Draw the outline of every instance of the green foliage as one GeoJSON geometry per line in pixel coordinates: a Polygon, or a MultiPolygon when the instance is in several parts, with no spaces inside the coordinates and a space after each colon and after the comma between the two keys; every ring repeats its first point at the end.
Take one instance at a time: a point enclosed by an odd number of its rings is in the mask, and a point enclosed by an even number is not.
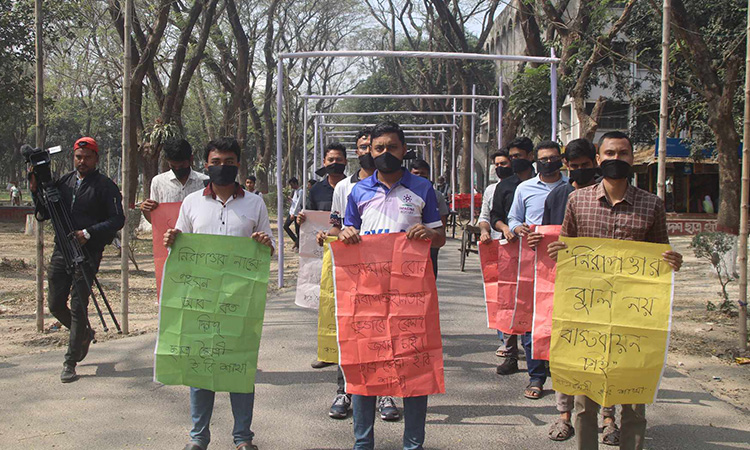
{"type": "Polygon", "coordinates": [[[551,134],[550,114],[551,109],[550,86],[550,69],[548,65],[542,65],[536,68],[527,67],[514,78],[513,89],[509,99],[510,114],[520,120],[522,133],[534,140],[547,139],[551,134]]]}
{"type": "MultiPolygon", "coordinates": [[[[726,264],[726,256],[734,247],[736,243],[736,237],[727,233],[715,232],[704,232],[694,236],[690,245],[693,250],[696,257],[709,262],[717,273],[721,287],[720,294],[722,301],[718,309],[723,313],[731,315],[735,312],[734,306],[730,300],[726,288],[729,283],[735,280],[734,274],[731,273],[726,264]]],[[[716,309],[715,305],[709,299],[706,309],[710,311],[716,309]]]]}

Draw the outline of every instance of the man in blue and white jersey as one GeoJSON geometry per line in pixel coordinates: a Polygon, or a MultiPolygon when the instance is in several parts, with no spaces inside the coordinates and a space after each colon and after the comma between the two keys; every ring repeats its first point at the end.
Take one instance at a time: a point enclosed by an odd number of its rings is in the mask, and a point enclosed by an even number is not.
{"type": "MultiPolygon", "coordinates": [[[[403,130],[394,122],[384,122],[375,127],[371,134],[371,150],[376,170],[374,174],[356,184],[349,196],[344,221],[344,227],[338,238],[346,244],[355,244],[361,241],[360,235],[406,232],[407,238],[431,240],[433,247],[442,247],[445,243],[445,230],[438,211],[436,194],[429,180],[414,175],[400,166],[407,151],[403,130]]],[[[352,395],[352,402],[354,422],[355,450],[374,450],[374,428],[376,397],[370,396],[352,395]]],[[[404,398],[404,427],[403,450],[419,450],[423,448],[427,405],[427,396],[404,398]]]]}

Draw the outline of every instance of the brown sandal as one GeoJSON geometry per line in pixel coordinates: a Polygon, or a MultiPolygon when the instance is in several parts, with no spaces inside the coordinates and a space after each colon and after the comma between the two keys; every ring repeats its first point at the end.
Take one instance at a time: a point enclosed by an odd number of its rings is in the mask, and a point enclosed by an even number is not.
{"type": "Polygon", "coordinates": [[[526,388],[524,392],[525,397],[530,399],[537,400],[541,398],[543,393],[543,387],[537,382],[531,382],[526,388]]]}
{"type": "Polygon", "coordinates": [[[575,435],[575,431],[573,427],[571,422],[560,417],[559,416],[555,422],[552,425],[549,431],[549,439],[556,441],[564,441],[571,438],[575,435]]]}

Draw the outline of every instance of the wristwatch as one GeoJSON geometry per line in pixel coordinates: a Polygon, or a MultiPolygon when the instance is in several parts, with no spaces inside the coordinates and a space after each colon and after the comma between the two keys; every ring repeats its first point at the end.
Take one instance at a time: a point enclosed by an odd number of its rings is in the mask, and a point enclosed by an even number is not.
{"type": "Polygon", "coordinates": [[[90,240],[91,236],[89,232],[85,229],[83,229],[82,232],[86,240],[90,240]]]}

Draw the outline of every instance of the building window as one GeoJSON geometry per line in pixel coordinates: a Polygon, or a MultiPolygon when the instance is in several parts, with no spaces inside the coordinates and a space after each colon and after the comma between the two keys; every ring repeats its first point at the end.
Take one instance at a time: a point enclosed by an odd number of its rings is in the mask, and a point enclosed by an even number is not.
{"type": "MultiPolygon", "coordinates": [[[[629,122],[628,118],[629,114],[629,105],[625,103],[620,103],[612,101],[607,101],[605,104],[604,109],[600,118],[598,127],[599,129],[614,130],[629,130],[629,122]]],[[[586,113],[590,115],[593,111],[594,103],[586,103],[586,113]]]]}

